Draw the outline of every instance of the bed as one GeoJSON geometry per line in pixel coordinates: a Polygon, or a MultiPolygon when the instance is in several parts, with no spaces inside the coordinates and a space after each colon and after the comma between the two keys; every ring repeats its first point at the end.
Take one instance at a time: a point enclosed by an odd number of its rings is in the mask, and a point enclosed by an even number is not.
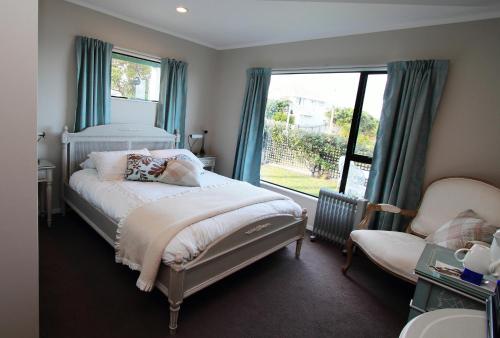
{"type": "MultiPolygon", "coordinates": [[[[154,286],[169,298],[170,310],[169,330],[171,334],[176,334],[178,315],[183,299],[262,258],[296,241],[295,256],[299,257],[307,223],[307,213],[292,202],[272,201],[250,206],[198,222],[181,231],[166,247],[162,257],[162,263],[154,286]]],[[[111,245],[115,245],[116,232],[119,224],[129,211],[138,205],[148,203],[162,196],[177,193],[181,190],[195,188],[177,187],[159,183],[126,182],[100,182],[94,169],[82,169],[78,166],[93,151],[109,151],[147,148],[151,150],[173,148],[178,144],[179,136],[154,127],[146,126],[112,124],[88,128],[78,133],[69,133],[66,127],[62,135],[62,182],[64,202],[83,218],[91,227],[111,245]]],[[[207,184],[218,184],[230,179],[206,171],[204,179],[207,184]]]]}

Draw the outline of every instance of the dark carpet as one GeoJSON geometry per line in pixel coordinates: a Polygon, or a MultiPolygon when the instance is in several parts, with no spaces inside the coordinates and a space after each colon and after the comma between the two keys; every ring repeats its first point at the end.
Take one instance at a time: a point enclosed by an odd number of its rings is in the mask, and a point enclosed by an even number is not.
{"type": "MultiPolygon", "coordinates": [[[[294,258],[294,244],[271,255],[186,299],[181,307],[177,337],[397,337],[407,319],[409,302],[414,287],[381,271],[360,254],[354,256],[354,263],[346,278],[339,270],[344,258],[339,249],[331,244],[305,240],[300,260],[294,258]]],[[[50,228],[40,224],[40,331],[43,338],[142,337],[168,337],[168,303],[166,297],[156,290],[151,293],[140,292],[135,286],[137,273],[114,262],[114,250],[76,214],[71,213],[55,218],[55,224],[50,228]]]]}

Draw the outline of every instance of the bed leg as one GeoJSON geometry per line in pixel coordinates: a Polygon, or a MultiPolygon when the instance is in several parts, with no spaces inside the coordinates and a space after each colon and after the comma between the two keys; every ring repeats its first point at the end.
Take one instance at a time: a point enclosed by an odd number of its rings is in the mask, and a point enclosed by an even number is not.
{"type": "Polygon", "coordinates": [[[174,263],[170,267],[169,273],[168,298],[170,305],[170,316],[169,327],[171,336],[176,334],[176,332],[180,306],[183,302],[184,292],[183,284],[184,280],[184,273],[183,260],[182,256],[178,255],[175,259],[174,263]]]}
{"type": "Polygon", "coordinates": [[[342,268],[342,273],[345,274],[349,268],[352,262],[353,253],[354,247],[354,243],[351,237],[350,236],[346,244],[347,257],[345,265],[342,268]]]}
{"type": "Polygon", "coordinates": [[[295,258],[300,258],[300,256],[303,240],[305,236],[306,232],[307,222],[308,219],[307,214],[307,210],[304,208],[301,215],[302,221],[300,227],[301,225],[301,234],[300,232],[301,237],[296,241],[296,245],[295,258]]]}
{"type": "Polygon", "coordinates": [[[303,238],[301,238],[296,241],[296,247],[295,256],[297,259],[301,257],[300,256],[302,246],[303,238]]]}
{"type": "Polygon", "coordinates": [[[178,316],[179,316],[180,304],[174,305],[171,304],[170,307],[170,318],[169,327],[170,335],[176,335],[178,316]]]}

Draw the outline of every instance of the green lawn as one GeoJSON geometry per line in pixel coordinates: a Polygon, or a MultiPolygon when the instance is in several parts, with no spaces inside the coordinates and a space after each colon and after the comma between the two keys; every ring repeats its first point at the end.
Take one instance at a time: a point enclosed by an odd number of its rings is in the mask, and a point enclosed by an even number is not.
{"type": "Polygon", "coordinates": [[[293,171],[271,164],[267,164],[261,167],[261,178],[262,180],[276,184],[311,195],[318,196],[320,188],[325,187],[331,188],[337,190],[337,184],[336,180],[329,180],[312,177],[306,174],[293,171]]]}

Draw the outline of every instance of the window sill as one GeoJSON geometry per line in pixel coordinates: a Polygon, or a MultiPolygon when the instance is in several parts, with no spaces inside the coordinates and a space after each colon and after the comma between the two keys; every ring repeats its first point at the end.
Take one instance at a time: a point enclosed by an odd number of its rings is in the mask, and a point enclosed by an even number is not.
{"type": "Polygon", "coordinates": [[[151,100],[147,100],[132,98],[121,97],[115,96],[111,96],[111,99],[118,100],[126,101],[130,102],[134,102],[151,103],[156,104],[159,102],[157,101],[151,100]]]}

